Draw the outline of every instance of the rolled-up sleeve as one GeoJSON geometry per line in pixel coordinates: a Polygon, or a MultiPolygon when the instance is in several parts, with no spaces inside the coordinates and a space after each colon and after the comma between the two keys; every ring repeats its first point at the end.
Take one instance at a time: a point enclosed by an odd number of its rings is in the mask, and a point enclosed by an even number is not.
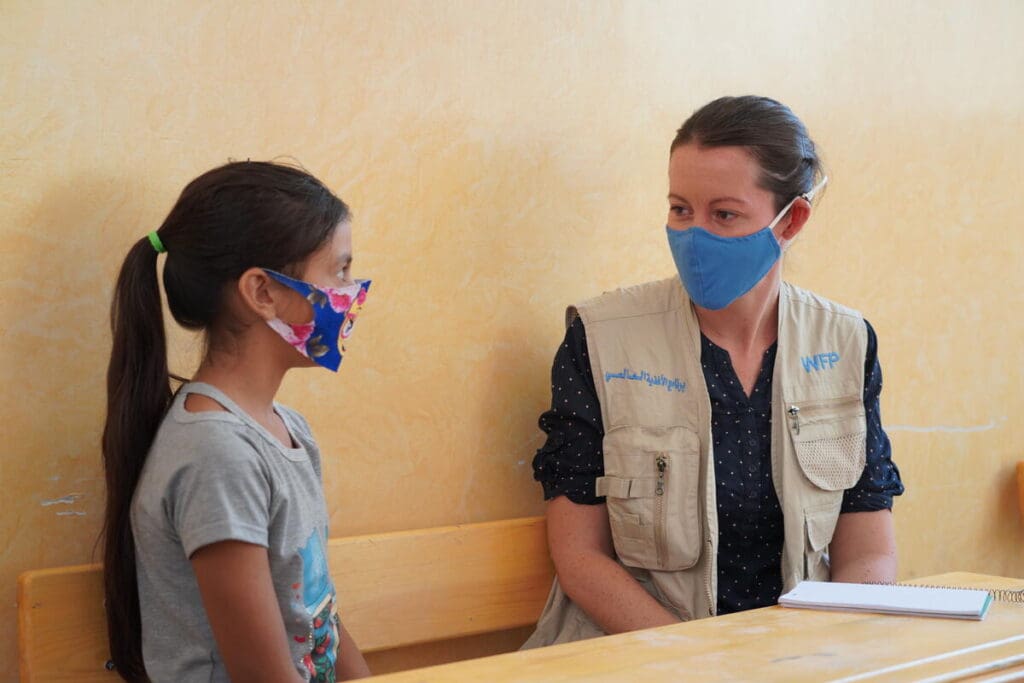
{"type": "Polygon", "coordinates": [[[534,478],[541,483],[546,501],[562,494],[578,504],[595,504],[604,502],[604,498],[596,496],[596,479],[603,474],[603,424],[587,350],[585,330],[582,321],[577,318],[568,329],[563,342],[556,353],[551,372],[551,408],[539,417],[539,428],[547,434],[546,442],[537,452],[533,460],[534,478]]]}
{"type": "Polygon", "coordinates": [[[868,338],[865,360],[864,404],[867,430],[866,437],[866,463],[862,476],[856,485],[844,493],[841,512],[861,512],[891,509],[894,497],[903,494],[904,488],[898,468],[892,458],[891,443],[882,425],[880,407],[880,395],[882,387],[882,372],[878,357],[878,346],[876,333],[870,324],[865,320],[868,338]]]}

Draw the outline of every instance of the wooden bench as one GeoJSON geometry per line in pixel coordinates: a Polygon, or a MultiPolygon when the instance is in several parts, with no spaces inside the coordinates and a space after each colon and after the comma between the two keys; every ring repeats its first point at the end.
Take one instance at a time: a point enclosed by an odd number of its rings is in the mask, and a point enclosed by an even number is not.
{"type": "MultiPolygon", "coordinates": [[[[553,570],[548,554],[543,517],[535,517],[474,524],[330,539],[328,553],[343,621],[364,652],[372,652],[525,626],[536,623],[550,588],[553,570]]],[[[109,660],[100,564],[27,571],[18,578],[19,660],[22,682],[109,683],[120,679],[104,665],[109,660]]]]}

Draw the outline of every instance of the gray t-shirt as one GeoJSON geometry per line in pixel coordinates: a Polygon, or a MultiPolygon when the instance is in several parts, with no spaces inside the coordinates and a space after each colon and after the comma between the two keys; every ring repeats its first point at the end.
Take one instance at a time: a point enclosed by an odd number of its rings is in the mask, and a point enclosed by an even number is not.
{"type": "Polygon", "coordinates": [[[335,604],[335,590],[327,567],[326,548],[329,521],[322,489],[320,455],[306,422],[298,413],[275,403],[275,408],[290,432],[294,448],[286,447],[215,387],[200,383],[188,383],[178,393],[154,440],[132,502],[131,521],[136,547],[144,661],[151,680],[179,683],[225,681],[229,679],[209,625],[189,558],[197,549],[221,541],[240,541],[267,547],[270,568],[294,664],[301,675],[315,681],[334,681],[339,625],[335,604]],[[183,406],[187,394],[202,394],[219,402],[229,412],[187,412],[183,406]]]}

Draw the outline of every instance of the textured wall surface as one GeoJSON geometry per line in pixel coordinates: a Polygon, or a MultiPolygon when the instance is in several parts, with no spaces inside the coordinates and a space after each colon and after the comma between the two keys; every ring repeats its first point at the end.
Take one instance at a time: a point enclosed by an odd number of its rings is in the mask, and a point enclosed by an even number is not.
{"type": "MultiPolygon", "coordinates": [[[[563,306],[591,294],[673,272],[664,237],[667,149],[675,129],[694,108],[721,94],[765,93],[788,103],[805,120],[826,157],[833,181],[786,265],[789,279],[862,310],[877,329],[886,381],[882,409],[909,492],[895,506],[903,577],[958,569],[1024,577],[1024,529],[1014,505],[1013,464],[1024,457],[1022,373],[1024,237],[1024,4],[1017,2],[645,2],[64,3],[0,2],[0,345],[0,441],[0,681],[16,677],[15,579],[25,569],[91,561],[104,499],[98,445],[103,415],[108,303],[116,270],[129,244],[159,224],[185,182],[229,158],[296,157],[355,208],[356,275],[375,278],[374,290],[339,376],[318,370],[293,373],[279,398],[305,413],[323,445],[333,536],[539,514],[542,499],[529,463],[542,438],[534,423],[548,400],[549,361],[561,337],[563,306]]],[[[174,368],[190,373],[199,342],[174,331],[174,368]]]]}

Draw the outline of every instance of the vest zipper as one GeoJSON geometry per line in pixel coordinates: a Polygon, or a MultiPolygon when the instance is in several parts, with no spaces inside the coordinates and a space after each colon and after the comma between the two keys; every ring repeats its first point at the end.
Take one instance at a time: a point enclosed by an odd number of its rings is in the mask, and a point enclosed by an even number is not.
{"type": "Polygon", "coordinates": [[[655,501],[656,509],[655,513],[656,551],[659,566],[665,567],[665,524],[664,513],[665,474],[667,467],[667,459],[663,454],[659,454],[655,459],[658,475],[655,492],[656,496],[655,501]]]}
{"type": "Polygon", "coordinates": [[[794,433],[798,435],[800,434],[800,424],[799,419],[800,407],[795,405],[791,405],[787,411],[792,419],[794,433]]]}
{"type": "Polygon", "coordinates": [[[717,602],[716,598],[712,594],[711,586],[712,582],[712,556],[713,544],[710,538],[707,542],[706,575],[706,579],[705,583],[706,593],[708,600],[708,616],[715,616],[716,612],[717,602]]]}
{"type": "Polygon", "coordinates": [[[709,490],[713,491],[716,487],[716,480],[714,474],[714,463],[713,442],[712,421],[710,417],[710,402],[708,401],[706,409],[708,415],[706,437],[708,445],[704,461],[707,472],[705,476],[704,516],[703,523],[707,531],[705,558],[705,591],[708,602],[707,606],[708,616],[715,616],[717,612],[717,601],[716,590],[713,590],[713,575],[712,568],[717,566],[715,540],[712,536],[710,523],[711,515],[715,515],[716,527],[718,523],[718,514],[716,505],[710,505],[708,500],[709,490]]]}
{"type": "Polygon", "coordinates": [[[794,434],[799,435],[803,426],[811,424],[832,421],[846,415],[845,410],[849,405],[863,402],[862,396],[852,395],[829,399],[799,402],[799,404],[791,403],[786,406],[785,411],[789,417],[788,424],[794,434]]]}

